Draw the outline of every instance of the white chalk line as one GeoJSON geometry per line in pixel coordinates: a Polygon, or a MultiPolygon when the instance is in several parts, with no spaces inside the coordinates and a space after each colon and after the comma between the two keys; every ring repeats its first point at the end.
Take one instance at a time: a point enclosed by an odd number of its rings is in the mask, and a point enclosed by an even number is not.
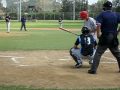
{"type": "MultiPolygon", "coordinates": [[[[103,63],[107,63],[108,64],[117,63],[117,61],[115,59],[104,56],[101,57],[109,60],[112,60],[110,61],[106,61],[108,62],[102,61],[100,62],[103,63]]],[[[69,57],[65,59],[65,58],[58,59],[58,60],[63,61],[71,60],[69,56],[66,57],[69,57]]],[[[111,52],[110,51],[110,50],[106,50],[105,53],[111,52]]]]}
{"type": "MultiPolygon", "coordinates": [[[[20,64],[20,61],[16,59],[21,58],[25,58],[23,57],[10,56],[4,56],[0,55],[0,57],[7,58],[11,58],[12,61],[16,64],[17,64],[17,66],[23,67],[27,66],[31,66],[33,65],[29,65],[25,64],[27,65],[23,64],[20,64]]],[[[101,56],[106,59],[112,60],[113,61],[102,62],[101,60],[101,63],[107,63],[108,64],[117,63],[115,59],[104,56],[101,56]]],[[[66,56],[66,58],[61,58],[57,60],[63,61],[67,61],[72,59],[71,58],[70,56],[66,56]]],[[[46,56],[43,58],[48,59],[50,60],[50,58],[46,56]]],[[[106,50],[106,53],[111,52],[108,50],[106,50]]]]}
{"type": "Polygon", "coordinates": [[[25,58],[23,57],[10,56],[4,56],[0,55],[0,57],[5,58],[9,58],[16,64],[20,65],[20,62],[16,59],[20,58],[25,58]]]}
{"type": "MultiPolygon", "coordinates": [[[[106,64],[118,63],[115,61],[108,61],[104,62],[106,61],[101,61],[101,63],[108,63],[106,64]]],[[[70,61],[72,59],[59,59],[57,60],[64,61],[68,61],[69,60],[70,61]]],[[[86,61],[82,60],[86,63],[88,62],[86,61]]]]}

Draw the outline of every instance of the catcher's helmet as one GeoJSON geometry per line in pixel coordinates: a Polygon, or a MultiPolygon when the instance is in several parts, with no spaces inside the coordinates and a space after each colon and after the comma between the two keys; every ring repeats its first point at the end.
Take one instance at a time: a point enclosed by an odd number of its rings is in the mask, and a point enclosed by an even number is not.
{"type": "Polygon", "coordinates": [[[103,7],[113,8],[112,7],[112,3],[110,1],[106,1],[103,5],[103,7]]]}
{"type": "Polygon", "coordinates": [[[86,34],[90,33],[90,31],[87,27],[83,27],[82,30],[82,34],[86,34]]]}
{"type": "Polygon", "coordinates": [[[83,19],[87,19],[88,17],[88,12],[86,11],[81,11],[80,14],[80,18],[83,19]]]}

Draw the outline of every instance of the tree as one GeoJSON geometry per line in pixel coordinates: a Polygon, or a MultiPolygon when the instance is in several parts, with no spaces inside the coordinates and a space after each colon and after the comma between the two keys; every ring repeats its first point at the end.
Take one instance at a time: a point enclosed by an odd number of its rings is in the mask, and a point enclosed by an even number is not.
{"type": "Polygon", "coordinates": [[[120,12],[120,0],[113,0],[112,4],[113,2],[113,10],[118,11],[116,12],[120,12]]]}
{"type": "Polygon", "coordinates": [[[62,3],[62,7],[61,11],[64,12],[71,12],[72,10],[72,6],[71,8],[72,4],[69,0],[63,0],[62,3]]]}

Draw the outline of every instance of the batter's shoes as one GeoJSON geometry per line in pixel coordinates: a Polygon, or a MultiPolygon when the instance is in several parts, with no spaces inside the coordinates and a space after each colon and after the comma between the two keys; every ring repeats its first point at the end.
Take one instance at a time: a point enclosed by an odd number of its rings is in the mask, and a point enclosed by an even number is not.
{"type": "Polygon", "coordinates": [[[88,70],[88,73],[91,74],[96,74],[96,71],[88,70]]]}

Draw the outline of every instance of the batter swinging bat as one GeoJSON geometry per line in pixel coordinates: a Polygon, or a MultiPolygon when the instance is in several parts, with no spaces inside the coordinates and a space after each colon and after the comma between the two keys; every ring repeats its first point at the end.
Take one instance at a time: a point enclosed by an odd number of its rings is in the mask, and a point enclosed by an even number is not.
{"type": "Polygon", "coordinates": [[[72,32],[67,30],[68,29],[60,28],[59,29],[70,33],[74,35],[79,36],[78,34],[72,32]]]}

